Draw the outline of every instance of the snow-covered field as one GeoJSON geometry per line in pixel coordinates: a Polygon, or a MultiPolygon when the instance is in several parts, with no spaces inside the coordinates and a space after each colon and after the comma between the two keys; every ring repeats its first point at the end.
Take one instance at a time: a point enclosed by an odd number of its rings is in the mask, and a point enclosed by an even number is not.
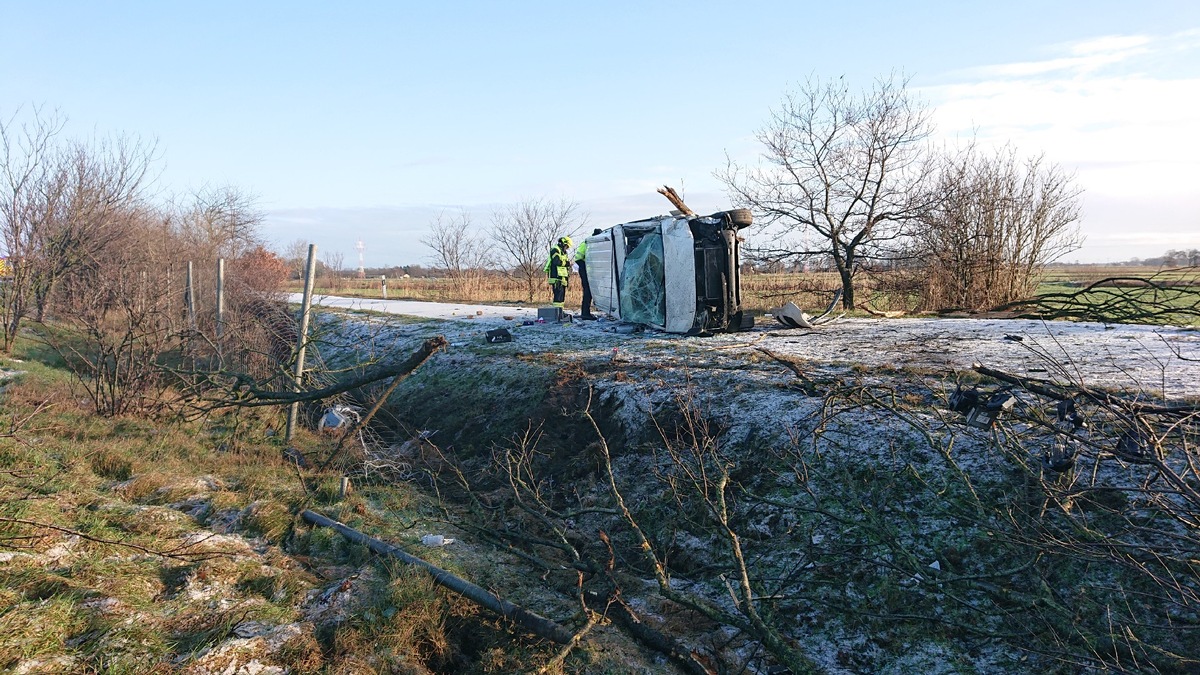
{"type": "MultiPolygon", "coordinates": [[[[483,332],[500,326],[512,330],[514,349],[594,354],[618,349],[621,357],[632,361],[663,358],[664,348],[697,358],[705,352],[732,359],[760,348],[810,362],[815,369],[843,365],[907,367],[940,371],[965,371],[977,363],[1016,374],[1059,380],[1066,378],[1086,385],[1138,390],[1171,398],[1200,395],[1200,332],[1194,328],[1039,321],[1018,319],[843,319],[812,330],[786,328],[764,317],[752,331],[699,338],[652,332],[627,333],[618,324],[608,321],[523,325],[536,319],[537,308],[315,296],[314,305],[433,319],[443,323],[438,328],[454,345],[483,340],[483,332]]],[[[298,294],[289,301],[300,302],[298,294]]]]}

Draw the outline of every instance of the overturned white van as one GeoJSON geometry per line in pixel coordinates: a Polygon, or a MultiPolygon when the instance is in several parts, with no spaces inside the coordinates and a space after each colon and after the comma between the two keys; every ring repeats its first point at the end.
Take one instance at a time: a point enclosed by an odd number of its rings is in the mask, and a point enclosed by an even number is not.
{"type": "Polygon", "coordinates": [[[617,225],[587,238],[586,267],[593,300],[599,310],[623,321],[675,333],[692,334],[743,330],[752,327],[754,321],[741,307],[739,230],[751,224],[752,216],[748,209],[737,209],[704,216],[663,216],[617,225]]]}

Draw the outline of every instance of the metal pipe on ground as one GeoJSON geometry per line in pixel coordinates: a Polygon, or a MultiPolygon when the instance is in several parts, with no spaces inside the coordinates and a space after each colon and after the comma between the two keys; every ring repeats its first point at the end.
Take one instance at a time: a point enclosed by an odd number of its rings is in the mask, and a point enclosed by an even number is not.
{"type": "Polygon", "coordinates": [[[562,644],[572,641],[573,633],[557,623],[496,596],[485,589],[450,573],[387,543],[364,534],[346,525],[310,510],[305,510],[300,513],[303,519],[311,524],[331,528],[349,540],[364,545],[377,554],[391,557],[424,569],[430,573],[436,583],[458,593],[473,602],[519,624],[537,636],[562,644]]]}

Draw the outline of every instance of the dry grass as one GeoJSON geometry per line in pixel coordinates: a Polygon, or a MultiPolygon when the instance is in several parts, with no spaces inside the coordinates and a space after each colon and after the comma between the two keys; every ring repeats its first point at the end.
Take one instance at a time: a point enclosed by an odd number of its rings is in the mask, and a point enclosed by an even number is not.
{"type": "MultiPolygon", "coordinates": [[[[551,299],[548,285],[541,285],[530,303],[524,284],[518,279],[495,275],[472,280],[456,280],[445,278],[431,278],[389,279],[387,283],[388,299],[445,302],[466,302],[483,304],[546,305],[551,299]]],[[[743,277],[743,301],[752,312],[763,312],[790,301],[808,307],[827,304],[831,294],[839,285],[837,274],[828,273],[803,274],[748,274],[743,277]]],[[[314,293],[369,298],[383,298],[380,279],[345,279],[336,284],[321,279],[314,288],[314,293]]],[[[583,302],[577,276],[569,284],[565,303],[568,308],[577,308],[583,302]]],[[[293,280],[290,292],[302,291],[300,282],[293,280]]]]}
{"type": "MultiPolygon", "coordinates": [[[[158,424],[134,417],[102,419],[76,398],[69,375],[36,360],[25,349],[21,369],[29,372],[2,393],[6,415],[18,419],[49,403],[29,424],[0,439],[0,671],[142,673],[233,670],[252,661],[280,665],[299,673],[358,672],[356,662],[377,673],[400,661],[410,665],[410,672],[447,672],[462,664],[479,673],[487,667],[463,655],[476,649],[463,641],[484,633],[503,652],[511,635],[483,626],[485,619],[432,585],[426,574],[382,564],[365,550],[330,532],[298,527],[294,514],[305,507],[414,522],[425,502],[410,485],[360,485],[349,502],[339,502],[337,475],[310,475],[303,486],[292,467],[281,459],[282,437],[266,431],[279,425],[271,411],[242,412],[235,418],[218,414],[194,423],[158,424]],[[345,612],[313,613],[311,599],[347,584],[345,612]],[[255,625],[288,631],[277,641],[239,637],[255,625]],[[348,583],[359,576],[377,578],[375,583],[348,583]]],[[[328,440],[302,433],[293,440],[308,453],[327,451],[328,440]]],[[[508,660],[516,671],[530,670],[530,661],[508,660]]]]}
{"type": "MultiPolygon", "coordinates": [[[[387,279],[388,299],[418,300],[442,302],[466,302],[484,304],[544,305],[550,302],[549,286],[541,285],[531,304],[521,280],[497,274],[462,280],[439,278],[387,279]]],[[[753,314],[762,314],[791,301],[806,310],[823,309],[840,286],[839,276],[832,272],[784,273],[751,273],[742,275],[743,305],[753,314]]],[[[1113,265],[1059,265],[1049,267],[1039,281],[1039,294],[1069,287],[1080,287],[1109,277],[1126,276],[1147,277],[1159,272],[1156,268],[1113,265]]],[[[894,275],[865,273],[856,278],[856,288],[860,301],[879,311],[913,311],[920,299],[897,285],[894,275]]],[[[378,277],[364,279],[318,280],[315,292],[355,297],[382,298],[382,286],[378,277]]],[[[1169,271],[1159,278],[1184,283],[1200,283],[1200,271],[1193,269],[1169,271]]],[[[579,308],[582,298],[577,278],[573,278],[567,293],[566,304],[568,308],[579,308]]],[[[293,280],[290,291],[301,291],[301,282],[293,280]]]]}

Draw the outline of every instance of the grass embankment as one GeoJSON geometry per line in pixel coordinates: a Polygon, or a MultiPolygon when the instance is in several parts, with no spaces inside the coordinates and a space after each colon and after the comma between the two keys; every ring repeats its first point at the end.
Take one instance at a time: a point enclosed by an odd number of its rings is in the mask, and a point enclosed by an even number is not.
{"type": "MultiPolygon", "coordinates": [[[[423,532],[436,531],[438,514],[408,485],[359,485],[345,500],[339,497],[339,475],[300,471],[282,459],[281,413],[241,412],[214,414],[201,421],[165,424],[139,418],[101,418],[92,413],[67,372],[46,355],[22,344],[14,358],[0,358],[0,395],[6,420],[0,435],[0,670],[26,672],[236,672],[257,666],[286,666],[290,672],[511,672],[527,670],[526,659],[545,660],[535,643],[517,638],[464,601],[435,588],[426,574],[374,559],[330,530],[308,528],[294,515],[308,507],[400,545],[415,545],[423,532]]],[[[311,458],[330,448],[328,439],[303,435],[295,444],[311,458]]],[[[436,550],[417,553],[453,570],[436,550]]]]}

